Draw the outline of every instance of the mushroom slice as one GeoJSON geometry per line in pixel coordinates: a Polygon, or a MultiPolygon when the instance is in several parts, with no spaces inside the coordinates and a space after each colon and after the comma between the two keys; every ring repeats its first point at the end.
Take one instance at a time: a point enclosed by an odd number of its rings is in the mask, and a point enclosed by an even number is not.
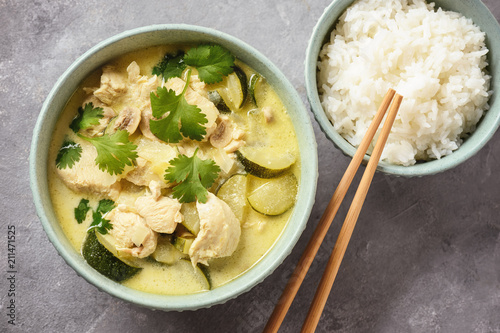
{"type": "Polygon", "coordinates": [[[215,130],[210,137],[210,141],[211,145],[217,148],[223,148],[227,146],[233,138],[233,134],[232,136],[233,129],[232,125],[230,121],[226,119],[222,119],[217,126],[215,130]]]}
{"type": "Polygon", "coordinates": [[[117,130],[124,130],[128,131],[130,135],[134,133],[139,125],[141,118],[141,113],[139,109],[135,107],[127,106],[120,112],[111,128],[112,132],[114,132],[117,130]]]}

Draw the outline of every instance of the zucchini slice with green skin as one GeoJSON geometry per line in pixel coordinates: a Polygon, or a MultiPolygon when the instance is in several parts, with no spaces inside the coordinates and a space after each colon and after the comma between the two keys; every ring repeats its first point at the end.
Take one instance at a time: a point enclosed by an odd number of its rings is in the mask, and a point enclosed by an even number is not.
{"type": "MultiPolygon", "coordinates": [[[[248,89],[246,75],[242,69],[236,66],[233,66],[234,71],[223,79],[221,83],[216,84],[212,86],[219,95],[222,101],[218,102],[219,107],[217,108],[220,110],[225,110],[224,105],[231,111],[235,112],[239,111],[244,104],[247,97],[248,89]]],[[[217,96],[212,94],[211,100],[217,100],[217,96]]]]}
{"type": "Polygon", "coordinates": [[[221,186],[216,193],[217,197],[227,203],[241,224],[247,206],[247,176],[242,174],[236,174],[232,176],[223,184],[221,186]]]}
{"type": "Polygon", "coordinates": [[[227,106],[217,90],[213,90],[215,91],[209,91],[208,94],[208,98],[216,107],[219,111],[220,113],[227,114],[232,112],[230,108],[227,106]]]}
{"type": "Polygon", "coordinates": [[[298,190],[298,183],[297,179],[293,173],[288,173],[284,175],[270,180],[253,191],[248,197],[248,201],[251,207],[256,211],[265,215],[276,216],[284,213],[294,206],[298,190]]]}
{"type": "Polygon", "coordinates": [[[103,275],[117,282],[121,282],[130,278],[139,272],[142,268],[130,266],[116,257],[103,245],[99,241],[94,231],[90,231],[87,235],[82,247],[82,255],[89,265],[103,275]]]}
{"type": "Polygon", "coordinates": [[[203,286],[203,289],[207,290],[211,290],[212,286],[212,283],[208,269],[206,266],[199,264],[194,267],[192,265],[191,261],[190,261],[186,259],[181,259],[179,263],[191,266],[191,269],[194,269],[194,273],[200,282],[203,286]]]}
{"type": "Polygon", "coordinates": [[[182,225],[191,233],[195,236],[197,236],[200,230],[200,222],[198,213],[195,202],[191,203],[184,203],[181,208],[180,212],[182,213],[184,217],[184,221],[182,221],[182,225]]]}
{"type": "Polygon", "coordinates": [[[259,74],[253,74],[250,78],[248,86],[248,96],[249,96],[252,103],[256,106],[257,106],[257,102],[256,100],[255,93],[256,87],[261,77],[259,74]]]}
{"type": "Polygon", "coordinates": [[[171,242],[174,247],[181,252],[185,254],[189,254],[189,249],[195,238],[196,237],[192,234],[181,224],[182,225],[178,225],[173,236],[172,237],[171,242]]]}
{"type": "Polygon", "coordinates": [[[169,265],[173,265],[186,256],[171,244],[171,237],[166,235],[160,235],[158,239],[157,247],[151,256],[155,261],[169,265]]]}
{"type": "Polygon", "coordinates": [[[253,147],[245,146],[247,147],[242,147],[235,153],[247,172],[261,178],[271,178],[279,176],[285,172],[295,163],[296,159],[294,155],[288,153],[282,154],[277,154],[276,151],[268,149],[265,147],[253,147]]]}

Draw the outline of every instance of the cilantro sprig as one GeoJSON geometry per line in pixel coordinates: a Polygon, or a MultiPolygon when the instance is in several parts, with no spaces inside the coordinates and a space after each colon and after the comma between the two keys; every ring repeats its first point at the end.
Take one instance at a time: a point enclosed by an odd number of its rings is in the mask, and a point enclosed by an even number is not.
{"type": "Polygon", "coordinates": [[[159,64],[153,68],[153,74],[162,75],[166,79],[177,76],[179,78],[186,67],[186,65],[197,69],[199,74],[200,80],[208,84],[216,83],[222,81],[223,77],[233,72],[235,57],[226,49],[219,45],[209,44],[191,48],[185,54],[181,53],[175,54],[167,54],[159,64]]]}
{"type": "Polygon", "coordinates": [[[104,235],[108,233],[113,227],[112,223],[108,220],[104,218],[104,215],[116,207],[115,202],[109,199],[104,199],[100,200],[95,211],[88,205],[90,200],[82,198],[78,206],[74,210],[75,218],[80,225],[86,218],[88,211],[92,210],[92,222],[87,230],[89,232],[94,229],[98,232],[104,235]]]}
{"type": "Polygon", "coordinates": [[[81,146],[73,141],[69,140],[65,140],[60,148],[56,157],[56,167],[60,169],[72,168],[74,164],[80,160],[81,156],[82,150],[81,146]]]}
{"type": "Polygon", "coordinates": [[[103,108],[98,107],[94,107],[92,102],[85,104],[83,108],[79,107],[77,115],[70,124],[70,128],[76,133],[81,129],[86,129],[94,125],[99,125],[100,119],[104,117],[103,113],[103,108]]]}
{"type": "Polygon", "coordinates": [[[74,209],[74,213],[75,219],[76,219],[78,224],[81,224],[86,218],[88,211],[92,208],[88,205],[90,200],[82,198],[78,206],[74,209]]]}
{"type": "Polygon", "coordinates": [[[202,125],[208,122],[206,115],[195,105],[188,104],[185,98],[185,94],[190,82],[191,71],[189,71],[187,76],[186,83],[182,92],[178,96],[174,90],[163,87],[158,87],[156,94],[152,91],[150,96],[152,112],[155,119],[150,119],[149,123],[151,131],[156,137],[168,143],[176,143],[180,141],[185,137],[189,138],[193,140],[201,141],[206,133],[206,128],[202,125]],[[169,114],[166,117],[160,118],[167,113],[169,114]]]}
{"type": "Polygon", "coordinates": [[[95,137],[88,137],[78,134],[79,137],[93,144],[97,151],[96,163],[101,171],[106,171],[112,175],[115,174],[117,175],[122,173],[126,165],[131,166],[138,156],[137,151],[136,153],[137,146],[129,141],[129,133],[125,130],[118,130],[114,133],[95,137]]]}
{"type": "Polygon", "coordinates": [[[196,149],[193,155],[189,157],[185,155],[181,155],[169,161],[170,167],[165,170],[165,180],[178,184],[173,187],[173,197],[179,199],[179,202],[184,203],[193,202],[197,200],[202,203],[206,203],[208,193],[208,189],[214,182],[217,178],[220,171],[219,166],[211,159],[203,160],[196,156],[198,149],[196,149]]]}
{"type": "Polygon", "coordinates": [[[181,51],[175,54],[166,54],[163,60],[153,68],[152,73],[154,75],[162,75],[165,80],[167,80],[172,77],[180,77],[187,66],[184,62],[184,52],[181,51]]]}

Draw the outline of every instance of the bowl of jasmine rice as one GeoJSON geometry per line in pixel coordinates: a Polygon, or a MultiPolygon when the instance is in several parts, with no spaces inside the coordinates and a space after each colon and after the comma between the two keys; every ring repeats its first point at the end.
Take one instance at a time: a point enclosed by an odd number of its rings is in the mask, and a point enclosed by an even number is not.
{"type": "MultiPolygon", "coordinates": [[[[312,110],[325,135],[347,156],[353,156],[388,89],[394,88],[404,99],[384,150],[378,170],[388,174],[412,177],[435,174],[455,167],[475,154],[488,142],[500,125],[500,106],[494,89],[500,84],[500,27],[496,19],[480,0],[439,0],[435,1],[415,0],[339,0],[333,2],[325,11],[314,28],[306,53],[305,72],[307,95],[312,110]]],[[[377,136],[364,159],[368,160],[377,136]]]]}

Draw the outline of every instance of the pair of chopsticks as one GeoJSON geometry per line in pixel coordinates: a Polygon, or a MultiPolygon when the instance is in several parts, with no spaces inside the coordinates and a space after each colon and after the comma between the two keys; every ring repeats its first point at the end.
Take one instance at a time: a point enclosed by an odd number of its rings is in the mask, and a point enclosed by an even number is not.
{"type": "Polygon", "coordinates": [[[348,212],[325,270],[302,328],[302,332],[314,332],[318,323],[341,263],[372,180],[386,142],[403,98],[392,89],[389,89],[355,154],[332,197],[292,275],[287,284],[264,330],[265,333],[277,332],[323,240],[329,228],[374,136],[392,101],[392,105],[384,124],[348,212]]]}

